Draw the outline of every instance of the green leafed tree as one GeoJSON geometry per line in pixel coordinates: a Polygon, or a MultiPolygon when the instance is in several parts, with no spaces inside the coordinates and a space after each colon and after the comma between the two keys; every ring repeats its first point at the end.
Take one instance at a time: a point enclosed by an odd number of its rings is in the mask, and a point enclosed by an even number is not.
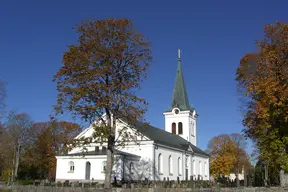
{"type": "MultiPolygon", "coordinates": [[[[105,177],[105,188],[111,188],[111,178],[114,158],[115,146],[117,140],[116,135],[116,121],[123,118],[129,125],[134,124],[139,120],[144,120],[143,116],[147,109],[147,104],[145,100],[137,96],[135,91],[140,88],[140,83],[147,75],[146,70],[151,62],[151,56],[150,43],[146,41],[145,37],[136,29],[131,20],[125,19],[107,19],[105,20],[95,20],[83,21],[80,25],[76,25],[75,29],[79,36],[77,43],[69,46],[69,50],[64,53],[63,58],[63,65],[55,75],[53,80],[57,82],[58,97],[55,108],[58,114],[68,111],[86,121],[90,122],[101,121],[95,128],[94,139],[89,138],[89,142],[107,142],[107,165],[105,177]],[[102,118],[104,113],[106,114],[105,120],[102,118]]],[[[123,138],[129,134],[122,133],[123,138]]]]}

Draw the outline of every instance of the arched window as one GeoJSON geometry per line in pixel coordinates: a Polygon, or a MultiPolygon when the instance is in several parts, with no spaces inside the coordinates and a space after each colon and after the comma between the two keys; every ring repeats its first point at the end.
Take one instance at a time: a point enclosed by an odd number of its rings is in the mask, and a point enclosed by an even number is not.
{"type": "Polygon", "coordinates": [[[196,175],[196,167],[195,160],[193,160],[193,175],[196,175]]]}
{"type": "Polygon", "coordinates": [[[74,168],[76,168],[74,166],[74,162],[70,161],[69,164],[69,172],[74,172],[74,168]]]}
{"type": "Polygon", "coordinates": [[[205,161],[204,166],[204,175],[207,176],[207,163],[205,161]]]}
{"type": "Polygon", "coordinates": [[[129,170],[130,174],[132,174],[133,176],[134,172],[134,165],[132,161],[129,166],[129,170]]]}
{"type": "Polygon", "coordinates": [[[106,161],[103,161],[102,164],[102,169],[101,167],[102,173],[105,173],[106,169],[106,161]]]}
{"type": "Polygon", "coordinates": [[[183,134],[183,127],[181,126],[183,126],[181,121],[180,123],[179,121],[178,126],[178,134],[181,135],[183,134]]]}
{"type": "Polygon", "coordinates": [[[176,134],[176,123],[172,123],[172,133],[175,134],[176,134]]]}
{"type": "Polygon", "coordinates": [[[203,176],[202,175],[202,164],[200,160],[199,162],[199,175],[203,176]]]}
{"type": "Polygon", "coordinates": [[[172,175],[173,173],[173,167],[172,156],[170,155],[168,160],[169,164],[169,174],[172,175]]]}
{"type": "Polygon", "coordinates": [[[178,173],[181,177],[182,173],[182,164],[180,156],[178,159],[178,173]]]}
{"type": "Polygon", "coordinates": [[[159,175],[163,173],[163,160],[161,152],[158,156],[158,173],[159,175]]]}
{"type": "Polygon", "coordinates": [[[86,162],[86,167],[85,176],[85,180],[90,180],[91,167],[91,163],[89,162],[90,161],[86,162]]]}

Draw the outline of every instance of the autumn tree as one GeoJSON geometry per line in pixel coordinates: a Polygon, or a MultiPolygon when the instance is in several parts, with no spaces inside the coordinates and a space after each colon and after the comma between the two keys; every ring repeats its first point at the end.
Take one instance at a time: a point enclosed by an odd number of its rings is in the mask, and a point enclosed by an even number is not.
{"type": "MultiPolygon", "coordinates": [[[[0,119],[4,117],[5,102],[6,92],[5,86],[4,82],[0,80],[0,119]]],[[[1,135],[1,131],[0,133],[1,135]]]]}
{"type": "MultiPolygon", "coordinates": [[[[85,21],[75,27],[79,37],[77,43],[69,46],[69,50],[63,54],[63,65],[55,75],[53,80],[57,82],[57,89],[59,93],[57,99],[57,104],[55,108],[58,114],[68,111],[88,122],[101,122],[95,126],[94,140],[89,140],[94,142],[105,141],[107,144],[107,167],[105,177],[105,189],[111,189],[111,178],[113,165],[116,140],[116,121],[125,119],[128,125],[133,125],[138,120],[143,120],[143,114],[146,112],[147,104],[144,99],[137,96],[135,92],[140,86],[141,82],[146,75],[146,70],[151,60],[150,43],[147,42],[142,34],[138,32],[132,22],[127,19],[108,19],[104,20],[95,20],[85,21]],[[106,115],[104,120],[102,114],[106,115]]],[[[121,132],[125,137],[125,133],[121,132]]]]}
{"type": "Polygon", "coordinates": [[[81,129],[79,125],[74,123],[63,121],[60,122],[56,121],[49,122],[38,122],[33,124],[32,130],[31,135],[32,133],[34,139],[30,147],[28,151],[27,149],[23,161],[24,165],[22,173],[22,177],[29,177],[41,179],[55,179],[56,171],[56,160],[55,156],[60,155],[66,152],[65,145],[71,144],[74,137],[80,133],[81,129]],[[33,172],[37,169],[36,173],[33,172]]]}
{"type": "Polygon", "coordinates": [[[236,177],[237,187],[241,186],[240,185],[239,178],[239,173],[246,168],[245,167],[245,166],[248,167],[250,166],[249,159],[248,161],[248,156],[245,150],[247,144],[245,139],[244,136],[238,133],[233,133],[229,135],[231,136],[230,137],[233,142],[235,146],[235,155],[234,153],[235,160],[233,168],[235,172],[236,177]]]}
{"type": "Polygon", "coordinates": [[[225,176],[230,174],[230,171],[235,163],[235,156],[234,156],[236,148],[232,140],[228,134],[222,134],[220,135],[215,137],[210,140],[208,144],[208,151],[211,156],[210,159],[210,168],[211,174],[215,177],[221,176],[219,175],[225,176]]]}
{"type": "Polygon", "coordinates": [[[243,124],[245,127],[245,135],[254,141],[258,149],[262,160],[263,160],[270,166],[277,167],[281,167],[288,171],[288,133],[287,129],[288,125],[288,45],[288,24],[279,22],[273,24],[265,25],[264,32],[265,35],[263,39],[256,41],[257,53],[248,53],[241,59],[240,64],[237,70],[237,78],[238,84],[245,94],[248,102],[245,105],[243,124]]]}
{"type": "Polygon", "coordinates": [[[78,124],[70,122],[64,121],[51,121],[50,124],[50,129],[54,138],[53,140],[54,142],[55,153],[56,151],[57,155],[60,155],[67,154],[69,150],[69,145],[72,145],[75,137],[82,131],[81,127],[78,124]]]}
{"type": "Polygon", "coordinates": [[[236,177],[239,178],[239,173],[243,168],[244,166],[249,164],[247,153],[245,151],[245,147],[246,143],[244,138],[240,134],[236,133],[229,134],[222,134],[215,137],[210,140],[208,144],[208,152],[211,156],[210,161],[210,168],[211,174],[215,177],[224,176],[228,176],[231,172],[235,172],[236,177]]]}
{"type": "Polygon", "coordinates": [[[10,137],[7,132],[5,126],[5,124],[1,124],[0,127],[1,131],[0,138],[0,172],[1,180],[3,180],[8,181],[9,173],[10,175],[11,171],[13,168],[11,165],[11,159],[13,159],[13,153],[11,152],[13,148],[10,137]]]}
{"type": "MultiPolygon", "coordinates": [[[[17,177],[20,159],[23,154],[23,151],[27,145],[29,134],[29,132],[31,128],[33,123],[29,115],[25,113],[19,113],[11,112],[8,117],[6,134],[7,144],[10,144],[6,147],[10,147],[10,151],[12,152],[12,167],[13,165],[12,172],[12,181],[14,181],[17,177]]],[[[5,149],[9,151],[9,148],[5,149]]]]}

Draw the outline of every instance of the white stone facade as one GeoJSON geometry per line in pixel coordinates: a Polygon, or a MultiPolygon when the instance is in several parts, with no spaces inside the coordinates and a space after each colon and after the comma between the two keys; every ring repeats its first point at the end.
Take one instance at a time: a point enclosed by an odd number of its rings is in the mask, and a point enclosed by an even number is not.
{"type": "MultiPolygon", "coordinates": [[[[165,179],[176,180],[178,176],[180,180],[190,179],[190,175],[197,179],[199,174],[203,180],[209,180],[209,159],[208,157],[193,155],[191,151],[186,153],[182,150],[158,144],[148,138],[144,137],[137,146],[133,143],[127,144],[124,148],[120,147],[118,150],[135,155],[135,157],[126,157],[116,156],[115,161],[113,177],[116,177],[118,181],[123,178],[126,180],[143,180],[146,178],[150,180],[161,180],[165,179]]],[[[98,181],[104,180],[105,176],[103,166],[107,160],[105,155],[84,156],[73,156],[72,153],[77,153],[82,151],[82,147],[72,149],[67,156],[57,156],[56,181],[63,181],[67,180],[72,181],[82,181],[93,180],[98,181]],[[87,171],[87,162],[90,162],[90,169],[87,171]],[[71,161],[73,163],[74,169],[71,168],[71,161]],[[89,172],[89,176],[87,176],[87,172],[89,172]]],[[[93,128],[89,127],[80,134],[82,136],[89,137],[93,132],[93,128]]],[[[96,145],[85,146],[88,151],[94,151],[96,145]]],[[[120,122],[117,127],[123,127],[120,122]]],[[[100,150],[102,149],[100,145],[100,150]]]]}

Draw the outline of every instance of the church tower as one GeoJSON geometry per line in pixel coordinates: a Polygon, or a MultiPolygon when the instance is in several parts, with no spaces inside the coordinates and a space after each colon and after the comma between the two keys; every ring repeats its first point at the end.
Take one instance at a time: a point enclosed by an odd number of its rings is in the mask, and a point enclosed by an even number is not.
{"type": "Polygon", "coordinates": [[[165,131],[178,135],[185,139],[191,143],[196,146],[197,145],[196,126],[196,120],[198,116],[194,108],[190,106],[187,94],[182,70],[181,65],[180,50],[178,50],[178,64],[177,68],[176,79],[173,92],[173,96],[172,103],[169,109],[162,114],[165,116],[165,131]]]}

